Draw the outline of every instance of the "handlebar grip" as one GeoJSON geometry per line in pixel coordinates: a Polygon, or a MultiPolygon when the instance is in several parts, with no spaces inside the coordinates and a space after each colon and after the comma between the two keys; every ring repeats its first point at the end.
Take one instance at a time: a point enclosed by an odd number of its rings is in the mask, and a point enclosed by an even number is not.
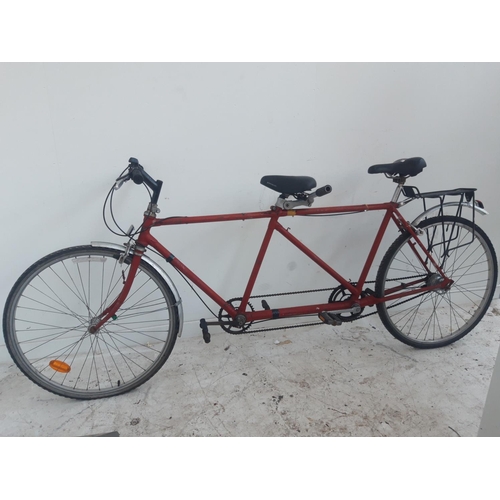
{"type": "Polygon", "coordinates": [[[139,185],[143,183],[144,182],[143,167],[141,166],[136,158],[131,157],[129,160],[130,165],[129,166],[129,174],[130,178],[134,183],[139,185]]]}
{"type": "Polygon", "coordinates": [[[141,167],[131,167],[130,170],[130,177],[132,181],[136,184],[141,185],[144,181],[144,176],[141,167]]]}
{"type": "Polygon", "coordinates": [[[162,186],[162,180],[155,180],[145,171],[144,167],[140,165],[138,159],[131,157],[129,160],[129,172],[128,176],[136,185],[144,184],[150,188],[151,188],[153,192],[151,200],[151,203],[156,204],[158,200],[162,186]]]}
{"type": "Polygon", "coordinates": [[[315,193],[317,197],[319,197],[323,196],[332,192],[332,188],[330,185],[326,185],[322,187],[318,189],[317,189],[315,193]]]}

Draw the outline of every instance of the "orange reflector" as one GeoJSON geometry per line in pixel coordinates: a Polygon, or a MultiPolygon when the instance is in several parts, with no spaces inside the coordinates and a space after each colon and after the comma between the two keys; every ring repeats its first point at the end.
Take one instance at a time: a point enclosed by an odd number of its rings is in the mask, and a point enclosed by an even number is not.
{"type": "Polygon", "coordinates": [[[69,373],[71,369],[70,365],[62,361],[58,360],[54,360],[50,361],[49,366],[54,370],[63,373],[69,373]]]}

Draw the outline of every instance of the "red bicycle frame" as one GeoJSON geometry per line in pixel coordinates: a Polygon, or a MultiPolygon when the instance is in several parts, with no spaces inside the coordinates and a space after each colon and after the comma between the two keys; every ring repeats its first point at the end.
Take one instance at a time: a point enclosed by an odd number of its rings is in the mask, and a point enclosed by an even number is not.
{"type": "Polygon", "coordinates": [[[451,283],[419,238],[415,230],[404,218],[398,210],[399,205],[395,202],[388,203],[300,209],[296,210],[285,210],[275,207],[268,211],[217,215],[177,217],[158,219],[150,214],[145,215],[142,230],[137,241],[129,272],[122,291],[114,303],[109,306],[100,316],[94,327],[96,330],[112,317],[126,299],[145,249],[150,246],[162,255],[167,261],[200,289],[233,318],[240,314],[244,315],[247,322],[308,315],[345,309],[357,305],[365,307],[389,300],[393,300],[433,290],[447,288],[451,283]],[[175,256],[151,234],[151,228],[162,226],[260,219],[270,220],[240,304],[236,310],[175,256]],[[340,302],[335,302],[257,311],[246,310],[247,305],[272,236],[275,231],[279,233],[348,290],[351,294],[350,300],[340,302]],[[343,277],[280,224],[279,219],[285,217],[336,214],[369,211],[386,211],[358,280],[354,284],[343,277]],[[430,262],[443,279],[437,284],[408,290],[409,286],[426,282],[425,278],[417,279],[413,282],[386,289],[384,298],[368,294],[362,297],[363,287],[383,237],[391,219],[401,231],[406,230],[413,238],[410,244],[427,272],[432,273],[426,262],[430,262]],[[426,261],[420,256],[415,245],[419,246],[425,257],[426,261]]]}
{"type": "MultiPolygon", "coordinates": [[[[117,301],[104,312],[97,327],[105,323],[118,309],[127,296],[144,250],[150,246],[158,252],[174,267],[199,288],[233,318],[239,314],[244,314],[247,321],[251,321],[317,314],[324,311],[334,311],[352,307],[355,303],[361,307],[371,306],[387,300],[392,300],[449,286],[450,282],[421,241],[413,228],[398,211],[398,204],[394,202],[387,203],[330,207],[312,209],[286,210],[274,207],[270,211],[202,216],[177,217],[158,219],[151,215],[145,215],[143,229],[137,241],[136,249],[125,285],[117,301]],[[161,226],[258,219],[270,218],[270,220],[238,309],[233,307],[151,235],[151,228],[161,226]],[[247,305],[272,236],[276,230],[308,257],[349,291],[351,295],[350,300],[340,303],[325,303],[302,306],[287,307],[273,310],[247,311],[247,305]],[[354,284],[343,277],[280,224],[279,219],[284,217],[335,214],[367,211],[386,211],[358,280],[354,284]],[[391,218],[401,230],[407,230],[415,241],[410,244],[419,246],[425,256],[443,279],[440,283],[430,286],[424,286],[411,290],[404,290],[408,285],[395,287],[385,291],[385,296],[380,298],[370,295],[362,296],[363,288],[368,274],[391,218]]],[[[430,275],[431,271],[423,259],[419,257],[430,275]]],[[[418,279],[413,284],[423,283],[425,279],[418,279]]],[[[420,256],[414,246],[415,253],[420,256]]]]}

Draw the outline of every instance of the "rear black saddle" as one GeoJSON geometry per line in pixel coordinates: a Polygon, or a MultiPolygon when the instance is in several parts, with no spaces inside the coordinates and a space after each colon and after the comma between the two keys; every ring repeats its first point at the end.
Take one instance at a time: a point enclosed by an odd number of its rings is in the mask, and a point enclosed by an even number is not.
{"type": "Polygon", "coordinates": [[[368,170],[369,174],[383,173],[392,176],[401,176],[406,177],[408,176],[413,177],[420,173],[426,167],[426,163],[424,159],[420,157],[414,157],[410,158],[396,160],[395,162],[387,164],[379,164],[371,166],[368,170]]]}
{"type": "Polygon", "coordinates": [[[285,195],[291,195],[304,192],[315,188],[317,184],[314,178],[306,176],[293,176],[273,175],[263,176],[260,182],[263,185],[273,190],[285,195]]]}

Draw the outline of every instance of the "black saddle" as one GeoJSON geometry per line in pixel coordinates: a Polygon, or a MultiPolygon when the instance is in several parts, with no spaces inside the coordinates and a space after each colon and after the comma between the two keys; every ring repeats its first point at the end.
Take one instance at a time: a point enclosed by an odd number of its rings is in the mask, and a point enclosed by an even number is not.
{"type": "Polygon", "coordinates": [[[408,176],[413,177],[420,173],[426,167],[426,163],[424,159],[420,157],[412,157],[414,158],[401,159],[389,164],[379,164],[369,167],[368,172],[369,174],[383,173],[392,176],[401,176],[405,177],[408,176]]]}
{"type": "Polygon", "coordinates": [[[273,190],[285,195],[291,195],[304,192],[315,188],[317,184],[314,178],[306,176],[293,176],[273,175],[263,176],[260,182],[263,185],[273,190]]]}

